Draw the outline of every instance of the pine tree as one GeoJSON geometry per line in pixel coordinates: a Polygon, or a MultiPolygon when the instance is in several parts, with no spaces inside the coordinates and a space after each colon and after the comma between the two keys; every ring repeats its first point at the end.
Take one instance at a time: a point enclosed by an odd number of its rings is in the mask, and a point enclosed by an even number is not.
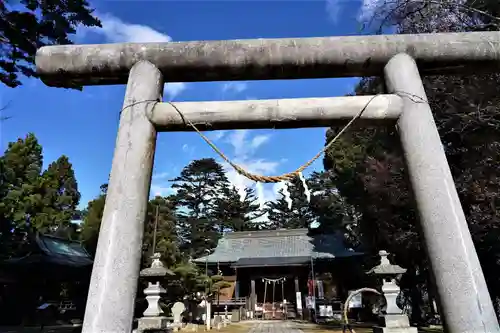
{"type": "Polygon", "coordinates": [[[71,220],[74,214],[80,198],[74,172],[71,164],[66,156],[62,156],[55,162],[51,163],[47,170],[41,174],[43,162],[42,148],[34,134],[30,133],[24,138],[10,143],[1,159],[0,194],[0,217],[1,225],[0,232],[1,246],[7,255],[20,255],[29,245],[29,240],[36,232],[49,233],[55,233],[58,227],[63,228],[58,231],[58,235],[71,238],[76,237],[76,227],[71,224],[71,220]]]}
{"type": "Polygon", "coordinates": [[[290,208],[283,189],[279,189],[279,197],[277,200],[266,203],[266,209],[270,223],[270,227],[273,229],[287,228],[285,229],[304,228],[308,228],[311,223],[314,222],[314,216],[309,202],[306,196],[305,189],[300,179],[297,177],[287,183],[288,192],[290,193],[290,199],[292,203],[290,208]]]}
{"type": "Polygon", "coordinates": [[[28,241],[28,235],[34,231],[30,224],[30,219],[38,213],[41,207],[41,196],[39,192],[40,178],[43,163],[42,148],[37,139],[33,133],[29,133],[24,139],[19,139],[15,142],[9,143],[8,147],[1,159],[2,173],[2,181],[0,203],[0,217],[2,225],[1,230],[1,242],[7,256],[19,254],[26,245],[28,241]]]}
{"type": "Polygon", "coordinates": [[[220,235],[226,230],[235,231],[239,231],[254,230],[258,229],[259,224],[256,220],[266,212],[260,211],[260,206],[255,195],[255,190],[249,188],[245,188],[243,198],[234,186],[227,186],[224,187],[214,202],[213,214],[218,226],[220,235]]]}
{"type": "Polygon", "coordinates": [[[70,232],[71,220],[75,213],[80,199],[77,182],[72,166],[67,157],[63,155],[56,161],[50,164],[41,176],[40,191],[43,205],[40,212],[32,219],[32,223],[35,228],[42,232],[56,232],[58,228],[63,228],[70,232]]]}
{"type": "Polygon", "coordinates": [[[198,257],[204,255],[216,246],[219,236],[219,231],[213,217],[213,204],[220,192],[228,183],[223,167],[212,158],[208,158],[193,161],[182,170],[180,176],[172,180],[173,184],[172,187],[178,191],[175,197],[177,208],[177,220],[180,231],[181,247],[190,257],[198,257]]]}
{"type": "Polygon", "coordinates": [[[174,280],[171,280],[168,289],[168,297],[174,299],[181,299],[187,296],[190,300],[195,299],[197,292],[205,291],[209,283],[208,277],[201,272],[199,267],[193,263],[188,261],[180,261],[173,269],[175,276],[174,280]]]}
{"type": "Polygon", "coordinates": [[[353,206],[347,203],[345,199],[340,194],[335,185],[335,174],[326,170],[321,172],[313,172],[308,179],[308,185],[311,191],[311,202],[310,206],[316,220],[318,226],[315,228],[322,233],[329,233],[344,229],[348,225],[352,227],[359,220],[359,215],[353,206]]]}
{"type": "Polygon", "coordinates": [[[0,69],[0,81],[11,88],[21,85],[19,74],[29,77],[35,76],[34,63],[37,48],[48,45],[71,44],[69,36],[76,33],[76,28],[81,25],[89,27],[101,27],[100,21],[92,15],[93,10],[89,8],[88,2],[83,0],[77,1],[66,1],[58,0],[54,1],[35,0],[15,2],[16,7],[24,7],[13,9],[13,3],[6,1],[0,1],[0,40],[2,41],[0,69]]]}

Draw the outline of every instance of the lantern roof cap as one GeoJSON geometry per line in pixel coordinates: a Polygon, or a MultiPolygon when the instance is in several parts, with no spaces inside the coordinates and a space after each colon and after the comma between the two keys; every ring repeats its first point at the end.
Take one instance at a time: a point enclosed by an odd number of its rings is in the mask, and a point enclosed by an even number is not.
{"type": "Polygon", "coordinates": [[[379,251],[379,253],[381,259],[380,264],[374,267],[367,272],[367,274],[384,275],[396,275],[405,273],[407,270],[398,265],[395,265],[390,262],[388,257],[389,253],[384,250],[379,251]]]}

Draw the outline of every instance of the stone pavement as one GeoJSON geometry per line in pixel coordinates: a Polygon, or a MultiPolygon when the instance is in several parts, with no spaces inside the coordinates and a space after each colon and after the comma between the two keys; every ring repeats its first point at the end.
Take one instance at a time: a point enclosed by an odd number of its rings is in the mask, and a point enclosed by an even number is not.
{"type": "Polygon", "coordinates": [[[254,323],[248,332],[249,333],[303,333],[302,329],[297,328],[297,326],[294,322],[288,321],[260,321],[254,323]]]}

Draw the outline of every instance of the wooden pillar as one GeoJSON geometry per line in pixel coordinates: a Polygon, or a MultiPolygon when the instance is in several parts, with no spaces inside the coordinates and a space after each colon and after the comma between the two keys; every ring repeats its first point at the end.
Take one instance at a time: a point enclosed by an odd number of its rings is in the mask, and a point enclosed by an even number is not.
{"type": "Polygon", "coordinates": [[[234,296],[236,299],[239,298],[239,284],[238,277],[237,268],[235,268],[235,283],[234,296]]]}
{"type": "Polygon", "coordinates": [[[256,299],[255,283],[255,279],[253,277],[251,280],[251,287],[250,304],[250,309],[252,312],[253,313],[255,311],[256,299]]]}
{"type": "Polygon", "coordinates": [[[295,298],[297,310],[297,315],[300,316],[301,319],[303,319],[302,302],[302,295],[300,294],[299,279],[297,275],[295,278],[295,294],[296,300],[295,298]]]}

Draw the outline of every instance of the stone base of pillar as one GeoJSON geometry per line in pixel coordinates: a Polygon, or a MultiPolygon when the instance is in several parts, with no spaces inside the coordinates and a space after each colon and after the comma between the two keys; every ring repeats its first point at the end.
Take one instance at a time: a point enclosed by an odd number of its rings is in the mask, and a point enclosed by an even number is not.
{"type": "Polygon", "coordinates": [[[394,314],[390,315],[385,315],[383,318],[384,322],[384,326],[382,327],[377,326],[373,328],[373,333],[417,333],[417,327],[410,327],[408,316],[404,314],[394,314]]]}
{"type": "Polygon", "coordinates": [[[169,322],[167,317],[143,317],[138,319],[138,324],[137,333],[141,333],[153,330],[156,330],[161,329],[166,331],[164,332],[172,332],[172,328],[170,327],[169,322]]]}

